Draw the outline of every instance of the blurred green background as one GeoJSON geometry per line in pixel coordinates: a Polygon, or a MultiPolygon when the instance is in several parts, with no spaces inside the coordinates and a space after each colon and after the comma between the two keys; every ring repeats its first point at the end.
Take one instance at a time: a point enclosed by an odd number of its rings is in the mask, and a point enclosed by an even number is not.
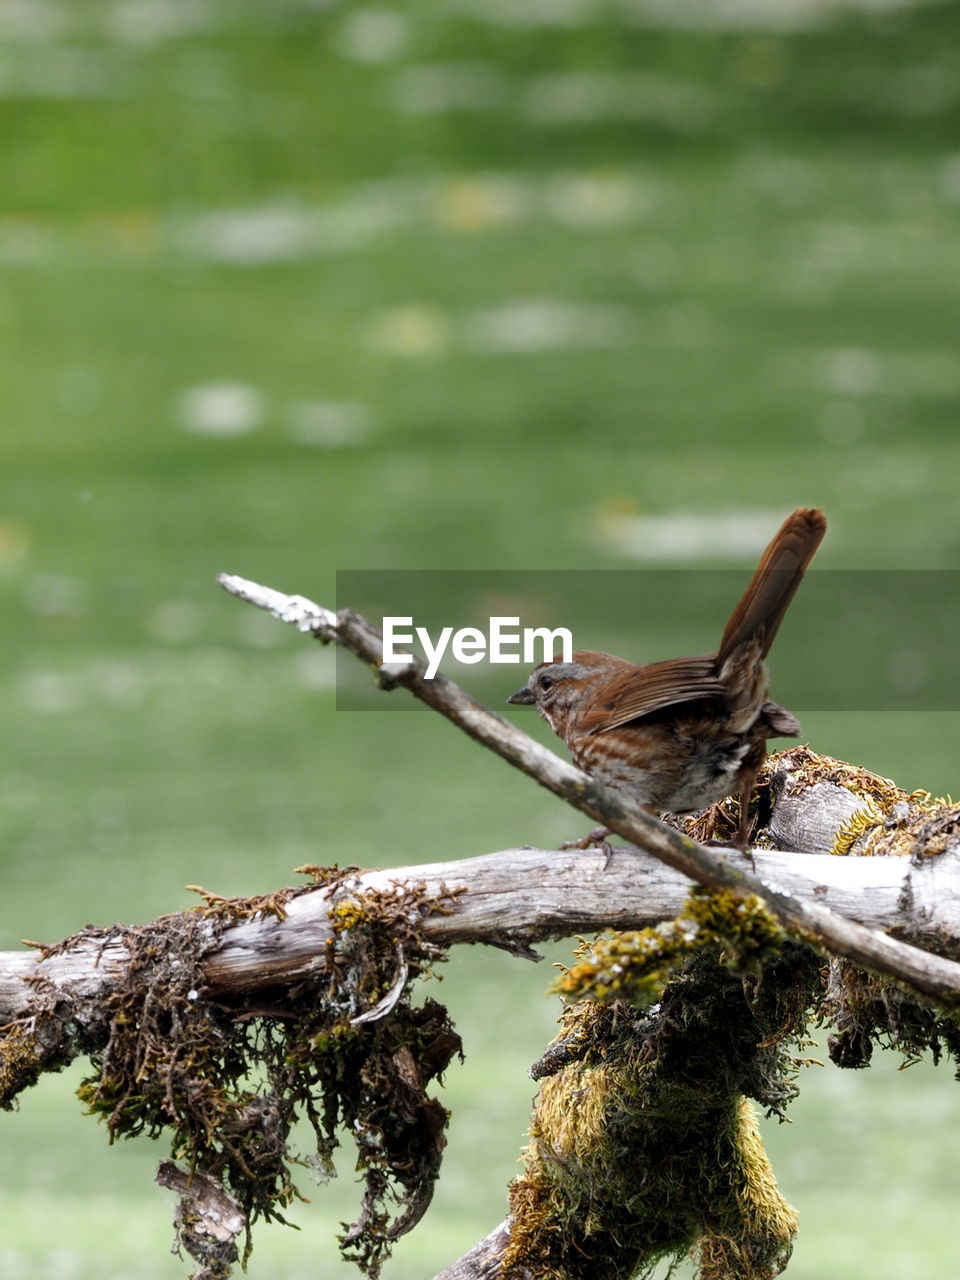
{"type": "MultiPolygon", "coordinates": [[[[560,841],[582,831],[578,817],[433,716],[335,711],[333,655],[221,594],[213,577],[224,569],[333,604],[336,569],[551,570],[751,566],[782,515],[798,504],[824,505],[832,527],[817,564],[834,568],[956,568],[960,554],[956,431],[960,425],[960,10],[953,4],[834,4],[820,0],[412,0],[404,6],[288,0],[7,0],[0,4],[0,590],[3,596],[0,810],[4,947],[191,905],[187,882],[232,895],[276,889],[303,861],[395,865],[560,841]]],[[[790,1276],[928,1280],[956,1264],[958,1096],[948,1067],[914,1067],[905,1079],[893,1058],[859,1074],[809,1068],[791,1126],[767,1127],[776,1169],[803,1222],[790,1276]]],[[[80,1114],[72,1075],[45,1080],[2,1125],[0,1277],[174,1278],[187,1269],[169,1254],[171,1199],[151,1186],[159,1151],[146,1142],[108,1150],[104,1130],[80,1114]]],[[[500,1220],[534,1089],[524,1073],[553,1031],[549,970],[478,950],[452,957],[442,988],[466,1040],[467,1064],[449,1071],[450,1144],[433,1211],[386,1268],[388,1280],[430,1276],[500,1220]]],[[[956,713],[803,715],[812,745],[932,792],[956,791],[956,713]]],[[[347,1151],[338,1182],[294,1214],[303,1231],[258,1230],[251,1277],[347,1276],[332,1239],[358,1196],[347,1151]]],[[[630,657],[709,649],[725,620],[712,604],[691,636],[657,594],[639,593],[630,657]]],[[[589,647],[615,647],[611,637],[577,635],[589,647]]],[[[508,667],[496,699],[521,682],[508,667]]],[[[836,660],[869,665],[859,647],[836,660]]]]}

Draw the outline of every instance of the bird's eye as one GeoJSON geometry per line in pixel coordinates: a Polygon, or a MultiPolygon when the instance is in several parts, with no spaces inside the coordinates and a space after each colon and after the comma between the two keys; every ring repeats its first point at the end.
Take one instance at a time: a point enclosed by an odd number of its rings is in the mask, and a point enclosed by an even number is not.
{"type": "Polygon", "coordinates": [[[554,682],[553,676],[543,675],[540,680],[540,687],[542,691],[547,691],[553,686],[554,682]]]}

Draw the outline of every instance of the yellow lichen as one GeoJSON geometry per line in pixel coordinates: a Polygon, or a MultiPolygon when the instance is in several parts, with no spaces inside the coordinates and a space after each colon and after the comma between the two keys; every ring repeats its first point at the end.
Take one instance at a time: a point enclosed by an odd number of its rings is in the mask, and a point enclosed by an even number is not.
{"type": "Polygon", "coordinates": [[[759,898],[730,891],[715,894],[694,890],[677,919],[648,928],[605,935],[579,948],[577,963],[566,969],[553,988],[567,998],[608,1000],[623,997],[639,1008],[657,1001],[665,984],[692,953],[712,948],[723,961],[741,973],[755,972],[777,952],[787,935],[759,898]]]}

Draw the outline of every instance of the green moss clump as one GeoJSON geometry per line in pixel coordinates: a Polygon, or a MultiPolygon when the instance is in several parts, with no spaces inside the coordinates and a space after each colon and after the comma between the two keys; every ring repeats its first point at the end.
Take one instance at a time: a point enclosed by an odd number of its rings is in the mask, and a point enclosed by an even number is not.
{"type": "MultiPolygon", "coordinates": [[[[502,1266],[504,1274],[529,1274],[554,1280],[625,1280],[650,1273],[660,1259],[698,1250],[702,1280],[769,1280],[786,1265],[796,1227],[796,1215],[778,1191],[758,1133],[752,1107],[737,1089],[748,1084],[779,1109],[790,1087],[776,1081],[775,1051],[753,1049],[769,1059],[766,1071],[751,1062],[743,1044],[724,1043],[716,1006],[698,1013],[694,992],[703,995],[705,974],[690,974],[691,990],[665,992],[666,1008],[640,1014],[621,1003],[588,1003],[569,1010],[564,1022],[580,1031],[580,1057],[551,1074],[542,1085],[523,1174],[511,1187],[512,1235],[502,1266]]],[[[742,1005],[727,1012],[730,1028],[744,1011],[742,1005]]]]}
{"type": "Polygon", "coordinates": [[[770,1280],[787,1264],[797,1223],[795,1213],[779,1193],[758,1132],[751,1099],[779,1117],[796,1093],[797,1049],[822,998],[821,961],[809,948],[789,940],[756,898],[696,893],[677,920],[664,927],[598,939],[560,979],[560,989],[580,1001],[565,1009],[562,1032],[532,1072],[542,1080],[523,1176],[511,1188],[511,1237],[503,1265],[504,1274],[528,1274],[548,1280],[625,1280],[649,1274],[661,1259],[696,1252],[701,1280],[770,1280]]]}

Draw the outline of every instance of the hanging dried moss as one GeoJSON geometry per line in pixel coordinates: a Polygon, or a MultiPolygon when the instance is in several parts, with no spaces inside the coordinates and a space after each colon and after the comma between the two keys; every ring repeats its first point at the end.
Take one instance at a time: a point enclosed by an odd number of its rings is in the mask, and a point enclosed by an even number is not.
{"type": "Polygon", "coordinates": [[[901,1054],[907,1063],[917,1061],[928,1051],[935,1064],[946,1054],[955,1063],[956,1077],[960,1081],[960,1015],[955,1011],[923,1001],[896,984],[864,971],[846,960],[832,959],[829,965],[829,979],[822,1014],[823,1020],[834,1029],[827,1040],[830,1058],[839,1068],[856,1069],[869,1066],[875,1047],[891,1049],[901,1054]]]}
{"type": "MultiPolygon", "coordinates": [[[[213,1000],[204,987],[202,961],[228,923],[270,913],[282,919],[286,904],[302,888],[255,899],[226,899],[203,891],[204,907],[144,926],[110,930],[102,941],[121,941],[130,958],[120,985],[78,1020],[94,1070],[80,1085],[79,1096],[107,1125],[110,1137],[169,1136],[173,1158],[221,1189],[239,1211],[250,1250],[250,1226],[259,1218],[284,1222],[287,1207],[299,1196],[294,1173],[304,1167],[320,1181],[332,1174],[332,1155],[343,1129],[352,1134],[365,1187],[358,1217],[341,1238],[343,1252],[376,1278],[393,1240],[416,1224],[430,1201],[443,1150],[448,1111],[425,1091],[462,1047],[445,1009],[432,999],[415,1008],[408,998],[410,983],[443,956],[418,929],[423,915],[450,907],[427,899],[422,886],[362,894],[351,890],[345,871],[307,868],[316,883],[341,884],[327,964],[314,977],[245,998],[213,1000]],[[292,1125],[303,1118],[313,1132],[312,1150],[301,1154],[292,1147],[292,1125]]],[[[10,1028],[3,1042],[12,1092],[31,1083],[42,1068],[34,1029],[10,1028]]],[[[226,1275],[237,1254],[231,1239],[217,1241],[213,1256],[183,1202],[179,1240],[203,1264],[202,1275],[226,1275]]]]}

